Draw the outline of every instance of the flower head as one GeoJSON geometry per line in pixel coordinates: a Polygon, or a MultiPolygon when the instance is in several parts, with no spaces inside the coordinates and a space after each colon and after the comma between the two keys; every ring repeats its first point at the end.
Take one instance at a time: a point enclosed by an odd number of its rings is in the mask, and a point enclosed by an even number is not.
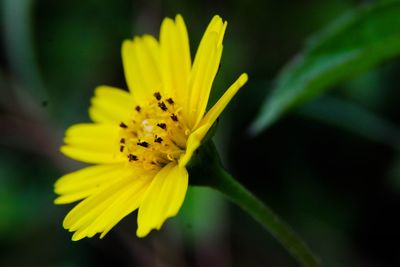
{"type": "Polygon", "coordinates": [[[71,158],[94,165],[63,176],[55,183],[55,192],[60,195],[55,201],[56,205],[81,201],[68,213],[62,225],[74,233],[73,241],[100,233],[102,237],[125,216],[138,208],[138,223],[137,236],[144,237],[153,229],[160,229],[165,220],[177,214],[184,200],[188,185],[188,173],[186,167],[194,152],[198,148],[209,129],[235,94],[247,82],[247,74],[242,74],[230,87],[214,106],[206,112],[211,87],[219,66],[223,47],[222,42],[227,24],[218,16],[213,17],[202,39],[192,65],[186,27],[182,17],[178,14],[175,19],[166,18],[162,23],[159,42],[149,34],[124,41],[122,48],[122,56],[126,80],[129,88],[129,92],[107,86],[97,87],[88,113],[93,122],[71,126],[67,131],[61,151],[71,158]]]}

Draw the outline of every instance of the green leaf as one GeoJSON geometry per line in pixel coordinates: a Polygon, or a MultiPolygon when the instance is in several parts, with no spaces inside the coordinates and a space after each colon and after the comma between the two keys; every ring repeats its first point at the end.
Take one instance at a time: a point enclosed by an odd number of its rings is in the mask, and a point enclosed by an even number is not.
{"type": "Polygon", "coordinates": [[[275,87],[262,106],[261,110],[251,127],[251,131],[255,134],[260,132],[273,123],[288,110],[300,105],[321,94],[329,88],[361,72],[371,68],[382,62],[400,54],[400,1],[391,1],[375,5],[365,6],[347,13],[309,41],[304,50],[285,67],[277,78],[275,87]]]}
{"type": "Polygon", "coordinates": [[[189,168],[191,185],[204,186],[210,187],[224,194],[227,198],[240,207],[257,221],[279,241],[298,262],[302,267],[319,267],[319,262],[307,246],[302,240],[282,219],[237,181],[226,171],[222,167],[217,151],[211,140],[201,146],[196,155],[189,168]]]}
{"type": "Polygon", "coordinates": [[[305,105],[296,112],[297,113],[305,117],[340,128],[357,135],[378,143],[390,146],[394,149],[399,150],[400,148],[400,128],[396,125],[363,107],[352,102],[329,96],[324,96],[317,100],[305,105]]]}

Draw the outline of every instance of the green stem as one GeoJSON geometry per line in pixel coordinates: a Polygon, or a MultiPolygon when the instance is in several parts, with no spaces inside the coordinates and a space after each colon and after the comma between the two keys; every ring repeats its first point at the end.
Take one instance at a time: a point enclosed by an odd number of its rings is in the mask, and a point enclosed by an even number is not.
{"type": "Polygon", "coordinates": [[[214,144],[211,140],[206,141],[196,155],[189,164],[190,180],[190,185],[204,186],[208,186],[217,190],[224,194],[232,201],[239,206],[256,220],[280,242],[294,257],[303,267],[318,267],[319,263],[305,243],[300,238],[291,228],[276,215],[273,211],[238,182],[227,172],[223,168],[214,144]]]}
{"type": "Polygon", "coordinates": [[[297,260],[303,267],[316,267],[320,265],[317,260],[306,245],[295,232],[272,211],[269,207],[264,204],[222,168],[218,168],[219,170],[217,175],[213,175],[212,179],[208,180],[211,182],[210,186],[211,186],[224,194],[232,201],[253,217],[257,221],[273,235],[297,260]]]}

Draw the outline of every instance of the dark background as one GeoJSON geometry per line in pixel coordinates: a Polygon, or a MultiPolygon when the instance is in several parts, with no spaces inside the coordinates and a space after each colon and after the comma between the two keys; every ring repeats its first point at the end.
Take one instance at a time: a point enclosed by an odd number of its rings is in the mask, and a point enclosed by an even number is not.
{"type": "Polygon", "coordinates": [[[224,112],[215,139],[226,167],[241,182],[272,208],[302,236],[326,267],[369,266],[400,266],[399,228],[400,188],[400,159],[396,124],[400,124],[399,94],[400,64],[398,60],[388,62],[332,89],[327,95],[341,99],[374,115],[379,122],[375,127],[388,124],[394,137],[384,143],[381,138],[331,124],[323,118],[318,120],[308,112],[296,109],[255,138],[250,136],[247,130],[280,69],[299,52],[307,38],[347,11],[375,1],[330,0],[272,1],[136,1],[121,0],[105,1],[1,0],[0,5],[1,33],[0,46],[0,266],[257,266],[297,266],[288,253],[249,216],[210,189],[191,187],[183,208],[177,217],[168,221],[160,232],[154,232],[145,239],[136,238],[136,213],[129,215],[102,240],[94,238],[72,243],[71,234],[62,228],[62,220],[72,206],[54,206],[53,184],[59,176],[84,166],[65,158],[58,151],[64,131],[70,124],[88,121],[87,110],[94,87],[103,84],[126,88],[121,62],[120,47],[123,40],[139,34],[149,33],[157,35],[161,21],[166,16],[174,17],[178,12],[183,15],[188,28],[193,57],[202,34],[213,15],[218,14],[228,21],[221,68],[213,88],[212,99],[216,100],[241,72],[248,72],[250,80],[224,112]]]}

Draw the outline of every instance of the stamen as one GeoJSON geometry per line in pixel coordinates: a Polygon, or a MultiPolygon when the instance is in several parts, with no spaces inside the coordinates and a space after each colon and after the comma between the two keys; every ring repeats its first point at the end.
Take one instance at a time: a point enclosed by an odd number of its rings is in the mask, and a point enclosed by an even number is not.
{"type": "Polygon", "coordinates": [[[136,155],[130,154],[129,153],[128,158],[130,162],[133,161],[137,161],[138,159],[136,155]]]}
{"type": "Polygon", "coordinates": [[[138,145],[146,148],[150,145],[145,141],[141,142],[138,142],[137,145],[138,145]]]}
{"type": "Polygon", "coordinates": [[[161,100],[161,94],[159,92],[155,92],[154,95],[157,100],[157,101],[161,100]]]}
{"type": "Polygon", "coordinates": [[[138,164],[145,168],[152,169],[165,166],[172,161],[177,161],[186,148],[187,135],[185,131],[189,131],[180,116],[182,108],[170,97],[163,98],[160,92],[154,92],[155,99],[151,99],[148,103],[140,103],[140,105],[134,105],[132,109],[132,118],[119,124],[124,131],[120,131],[119,144],[119,151],[126,157],[130,164],[134,165],[138,164]]]}
{"type": "Polygon", "coordinates": [[[178,119],[177,115],[173,114],[170,116],[173,121],[177,122],[178,120],[178,119]]]}
{"type": "Polygon", "coordinates": [[[158,123],[157,126],[160,127],[160,128],[165,130],[167,126],[166,125],[165,123],[158,123]]]}
{"type": "Polygon", "coordinates": [[[163,111],[169,110],[168,109],[164,102],[159,102],[158,105],[163,111]]]}

